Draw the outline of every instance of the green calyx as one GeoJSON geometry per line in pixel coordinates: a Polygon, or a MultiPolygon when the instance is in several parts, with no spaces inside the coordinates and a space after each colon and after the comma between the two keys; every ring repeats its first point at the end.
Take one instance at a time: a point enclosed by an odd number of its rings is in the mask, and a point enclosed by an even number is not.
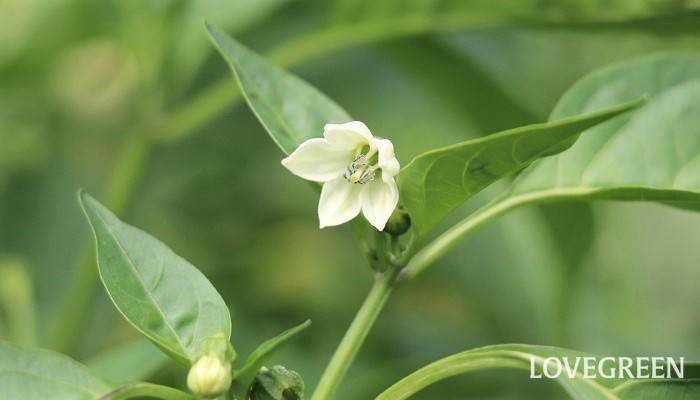
{"type": "Polygon", "coordinates": [[[410,229],[411,225],[411,220],[409,214],[399,205],[394,211],[387,222],[384,231],[394,236],[399,236],[404,234],[410,229]]]}
{"type": "Polygon", "coordinates": [[[200,352],[197,359],[207,355],[215,355],[224,363],[232,364],[236,362],[237,356],[235,350],[229,341],[225,337],[223,333],[218,333],[216,335],[203,340],[200,345],[200,352]]]}
{"type": "Polygon", "coordinates": [[[250,394],[250,400],[303,400],[304,383],[300,375],[296,371],[289,370],[282,366],[277,365],[270,368],[262,367],[256,376],[250,394]]]}

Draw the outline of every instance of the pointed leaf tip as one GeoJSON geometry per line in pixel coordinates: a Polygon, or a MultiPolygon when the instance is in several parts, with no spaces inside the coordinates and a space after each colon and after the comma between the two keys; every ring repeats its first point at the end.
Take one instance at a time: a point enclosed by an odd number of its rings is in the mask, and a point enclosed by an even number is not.
{"type": "Polygon", "coordinates": [[[231,321],[227,306],[216,290],[201,272],[151,235],[121,221],[103,205],[83,191],[79,191],[79,201],[95,236],[98,269],[101,279],[112,301],[125,318],[138,330],[169,356],[182,364],[189,365],[199,350],[199,344],[204,340],[222,331],[228,339],[231,332],[231,321]]]}

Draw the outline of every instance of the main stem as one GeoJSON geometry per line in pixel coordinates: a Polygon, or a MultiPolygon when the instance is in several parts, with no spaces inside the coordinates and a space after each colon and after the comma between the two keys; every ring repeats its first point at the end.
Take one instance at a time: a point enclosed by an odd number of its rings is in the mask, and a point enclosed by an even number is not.
{"type": "Polygon", "coordinates": [[[339,345],[324,372],[310,400],[330,400],[335,393],[373,325],[384,306],[391,292],[400,268],[392,266],[388,271],[376,274],[374,284],[363,304],[339,345]]]}

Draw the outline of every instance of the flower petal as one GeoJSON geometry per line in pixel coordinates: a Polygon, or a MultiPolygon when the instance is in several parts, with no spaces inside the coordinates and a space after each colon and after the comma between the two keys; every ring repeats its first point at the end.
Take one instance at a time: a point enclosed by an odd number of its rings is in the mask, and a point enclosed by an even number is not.
{"type": "Polygon", "coordinates": [[[327,140],[319,138],[314,138],[304,142],[290,155],[286,158],[282,160],[282,164],[294,174],[308,180],[319,182],[326,182],[340,177],[345,171],[347,167],[352,161],[354,153],[347,150],[340,149],[330,144],[327,140]]]}
{"type": "Polygon", "coordinates": [[[393,179],[387,181],[375,179],[364,186],[360,196],[363,213],[369,223],[382,232],[389,218],[398,204],[399,196],[397,185],[393,179]]]}
{"type": "Polygon", "coordinates": [[[359,121],[354,121],[342,124],[326,124],[324,128],[324,136],[331,145],[341,148],[354,151],[368,145],[373,149],[374,148],[373,137],[370,131],[366,125],[359,121]]]}
{"type": "Polygon", "coordinates": [[[360,195],[363,189],[362,185],[349,183],[343,177],[324,183],[320,197],[318,209],[318,214],[321,228],[338,225],[347,222],[357,216],[361,210],[360,195]]]}
{"type": "Polygon", "coordinates": [[[392,142],[387,139],[377,140],[378,156],[378,166],[382,171],[382,178],[385,182],[389,182],[393,177],[397,175],[400,169],[400,165],[394,154],[394,148],[392,142]]]}

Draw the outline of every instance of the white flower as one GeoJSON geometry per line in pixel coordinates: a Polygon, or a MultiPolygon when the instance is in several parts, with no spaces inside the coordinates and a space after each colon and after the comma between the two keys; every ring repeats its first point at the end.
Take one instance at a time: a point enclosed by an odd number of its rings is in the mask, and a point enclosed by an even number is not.
{"type": "Polygon", "coordinates": [[[216,354],[207,354],[200,357],[191,368],[188,374],[187,381],[188,386],[192,392],[203,397],[210,398],[219,396],[227,391],[230,387],[232,381],[231,368],[231,364],[223,362],[216,354]]]}
{"type": "Polygon", "coordinates": [[[308,180],[323,183],[318,210],[320,227],[340,225],[356,217],[361,211],[369,222],[381,232],[398,203],[398,190],[394,177],[398,174],[400,167],[394,153],[393,143],[386,139],[375,138],[364,123],[357,121],[341,124],[327,124],[324,128],[324,138],[313,138],[302,143],[293,153],[283,160],[282,164],[294,174],[308,180]]]}

